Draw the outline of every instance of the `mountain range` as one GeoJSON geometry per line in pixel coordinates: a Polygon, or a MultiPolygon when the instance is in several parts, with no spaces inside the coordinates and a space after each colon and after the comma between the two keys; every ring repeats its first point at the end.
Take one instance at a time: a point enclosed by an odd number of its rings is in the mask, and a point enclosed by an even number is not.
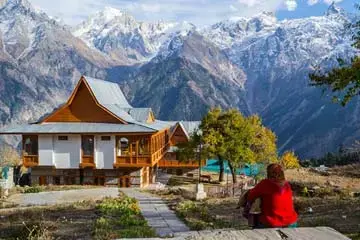
{"type": "MultiPolygon", "coordinates": [[[[326,70],[336,66],[338,58],[349,59],[358,53],[351,45],[351,34],[345,29],[348,23],[354,21],[356,17],[345,12],[333,4],[323,16],[278,21],[272,13],[263,12],[251,18],[223,21],[210,26],[199,27],[187,22],[143,22],[137,20],[127,12],[108,7],[92,16],[77,26],[68,26],[33,8],[27,0],[0,0],[0,127],[34,120],[66,100],[79,77],[83,74],[119,83],[133,106],[152,107],[157,117],[163,120],[199,120],[210,107],[238,108],[245,114],[259,114],[266,125],[278,134],[278,144],[280,151],[293,150],[302,158],[319,156],[330,151],[336,151],[340,144],[349,145],[360,136],[359,123],[360,99],[355,99],[345,108],[335,104],[319,89],[310,86],[308,75],[317,65],[326,70]]],[[[15,145],[17,140],[9,137],[2,140],[15,145]]]]}

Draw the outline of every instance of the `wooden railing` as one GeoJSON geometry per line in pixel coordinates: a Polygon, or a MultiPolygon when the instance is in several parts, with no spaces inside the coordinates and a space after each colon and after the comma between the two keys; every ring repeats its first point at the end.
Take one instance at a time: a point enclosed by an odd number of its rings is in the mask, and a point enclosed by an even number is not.
{"type": "Polygon", "coordinates": [[[151,166],[151,156],[147,154],[148,155],[129,156],[117,156],[116,159],[116,163],[113,165],[116,167],[128,167],[147,166],[151,166]]]}
{"type": "Polygon", "coordinates": [[[169,148],[169,144],[166,144],[166,145],[154,153],[152,155],[151,159],[152,165],[154,165],[160,161],[165,155],[169,148]]]}
{"type": "MultiPolygon", "coordinates": [[[[164,158],[159,161],[159,167],[162,168],[180,167],[197,168],[199,167],[199,161],[197,160],[184,161],[174,160],[169,160],[165,158],[164,158]]],[[[201,161],[201,166],[205,166],[206,165],[206,161],[204,160],[201,161]]]]}
{"type": "Polygon", "coordinates": [[[92,156],[82,156],[82,160],[80,164],[80,167],[83,168],[88,167],[93,168],[97,167],[95,166],[94,157],[92,156]]]}
{"type": "Polygon", "coordinates": [[[39,160],[38,155],[23,155],[23,165],[26,167],[31,167],[38,166],[39,164],[39,160]]]}

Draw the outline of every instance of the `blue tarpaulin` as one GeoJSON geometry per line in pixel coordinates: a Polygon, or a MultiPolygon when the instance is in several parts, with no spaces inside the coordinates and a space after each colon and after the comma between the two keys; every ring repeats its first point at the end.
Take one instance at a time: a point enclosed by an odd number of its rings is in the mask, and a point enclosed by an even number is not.
{"type": "MultiPolygon", "coordinates": [[[[247,176],[254,176],[258,174],[260,170],[261,165],[259,164],[245,164],[244,167],[236,169],[236,174],[238,175],[243,174],[247,176]]],[[[220,172],[220,168],[219,161],[215,159],[211,159],[207,160],[207,165],[201,168],[202,171],[216,172],[220,172]]],[[[224,172],[229,174],[231,173],[230,170],[228,163],[228,161],[224,160],[224,172]]]]}

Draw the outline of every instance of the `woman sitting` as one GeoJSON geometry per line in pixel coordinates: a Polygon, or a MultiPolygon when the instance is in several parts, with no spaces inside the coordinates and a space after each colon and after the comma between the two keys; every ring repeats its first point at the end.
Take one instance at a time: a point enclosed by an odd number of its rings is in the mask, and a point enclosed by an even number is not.
{"type": "Polygon", "coordinates": [[[255,227],[260,228],[287,227],[297,227],[297,214],[294,209],[293,202],[293,197],[291,187],[289,183],[285,179],[284,172],[280,164],[270,164],[267,168],[267,179],[263,180],[259,183],[252,189],[250,191],[247,197],[248,202],[251,204],[257,199],[261,199],[261,212],[259,216],[258,223],[255,227]]]}

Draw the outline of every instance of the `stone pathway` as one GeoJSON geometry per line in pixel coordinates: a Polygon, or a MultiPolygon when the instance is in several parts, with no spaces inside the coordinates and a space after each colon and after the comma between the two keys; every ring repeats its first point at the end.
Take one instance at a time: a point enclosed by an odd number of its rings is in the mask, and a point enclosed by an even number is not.
{"type": "MultiPolygon", "coordinates": [[[[250,240],[248,239],[257,240],[323,240],[351,240],[351,239],[328,227],[318,227],[314,228],[278,229],[265,229],[247,230],[221,229],[215,230],[197,231],[178,233],[177,232],[172,240],[218,240],[222,239],[231,240],[250,240]]],[[[150,240],[161,240],[163,238],[154,238],[150,240]]],[[[138,238],[138,240],[142,239],[145,240],[149,240],[145,238],[138,238]]]]}
{"type": "Polygon", "coordinates": [[[127,188],[125,189],[121,189],[127,196],[135,198],[139,201],[139,203],[142,214],[152,228],[154,228],[159,237],[171,237],[175,236],[175,234],[189,231],[189,229],[176,215],[173,211],[169,209],[165,202],[159,197],[154,196],[148,193],[138,191],[137,189],[131,188],[127,188]]]}

